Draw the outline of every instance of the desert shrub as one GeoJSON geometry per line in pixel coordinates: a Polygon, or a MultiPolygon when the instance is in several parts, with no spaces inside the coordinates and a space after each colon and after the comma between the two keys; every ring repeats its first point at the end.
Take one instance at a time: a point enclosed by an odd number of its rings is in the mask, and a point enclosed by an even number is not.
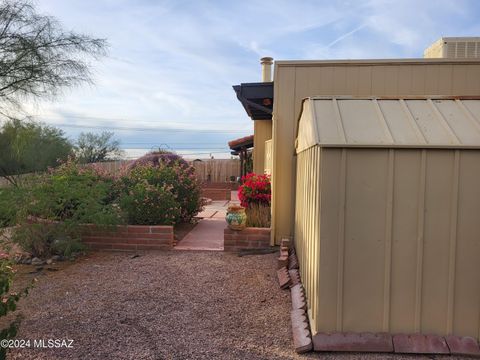
{"type": "Polygon", "coordinates": [[[107,224],[114,223],[117,217],[110,204],[114,201],[109,194],[113,185],[113,179],[100,175],[93,168],[80,166],[74,162],[68,161],[45,175],[39,176],[37,180],[33,182],[30,188],[31,201],[28,211],[28,215],[34,216],[55,221],[82,223],[96,223],[107,224]]]}
{"type": "Polygon", "coordinates": [[[21,200],[22,189],[17,187],[9,186],[10,187],[0,188],[0,228],[12,226],[15,225],[18,208],[19,203],[21,200]]]}
{"type": "Polygon", "coordinates": [[[151,185],[168,187],[174,196],[180,207],[180,214],[176,221],[189,221],[202,209],[203,205],[201,194],[201,185],[196,175],[194,167],[190,165],[177,154],[165,153],[160,153],[146,154],[144,161],[141,157],[136,163],[132,164],[126,177],[127,181],[134,184],[145,180],[151,185]]]}
{"type": "Polygon", "coordinates": [[[35,256],[47,256],[51,254],[69,255],[73,252],[82,249],[81,236],[81,224],[90,223],[101,225],[109,225],[121,222],[120,213],[110,197],[110,191],[114,180],[98,175],[93,168],[81,167],[70,161],[44,175],[37,176],[27,183],[23,191],[16,218],[17,224],[12,239],[35,256]]]}
{"type": "Polygon", "coordinates": [[[33,256],[42,257],[47,257],[54,254],[69,256],[76,252],[85,250],[85,246],[81,241],[81,230],[79,226],[70,222],[46,223],[37,219],[30,220],[38,222],[24,222],[14,229],[12,240],[16,243],[20,245],[22,249],[30,252],[33,256]]]}
{"type": "Polygon", "coordinates": [[[150,165],[156,167],[161,165],[172,166],[180,166],[186,168],[190,166],[187,161],[183,159],[180,155],[167,151],[163,150],[159,150],[147,154],[132,162],[129,166],[130,169],[140,166],[150,165]]]}
{"type": "Polygon", "coordinates": [[[128,193],[123,194],[119,200],[120,206],[126,213],[128,224],[137,225],[170,225],[175,224],[180,215],[180,207],[173,194],[167,186],[163,185],[154,185],[150,184],[146,181],[135,183],[129,190],[128,193]]]}
{"type": "Polygon", "coordinates": [[[48,173],[34,176],[17,190],[17,195],[0,195],[0,224],[10,225],[16,223],[13,240],[35,256],[44,257],[53,254],[69,255],[82,249],[81,237],[83,224],[108,225],[122,224],[153,225],[167,225],[189,220],[202,209],[201,188],[193,167],[176,154],[163,154],[153,155],[143,162],[137,162],[135,166],[123,169],[120,174],[113,176],[93,166],[80,165],[72,161],[68,161],[55,169],[50,169],[48,173]],[[15,217],[11,210],[15,207],[15,217]]]}
{"type": "MultiPolygon", "coordinates": [[[[0,317],[4,317],[15,311],[17,307],[17,303],[20,299],[22,297],[27,295],[32,285],[31,284],[25,288],[20,292],[12,292],[11,289],[15,272],[11,263],[3,252],[0,256],[0,317]]],[[[13,339],[17,333],[20,321],[20,317],[16,316],[14,320],[8,324],[8,326],[0,331],[0,340],[8,339],[13,339]]],[[[0,359],[5,359],[7,348],[4,347],[0,347],[0,359]]]]}
{"type": "Polygon", "coordinates": [[[247,226],[256,227],[270,227],[270,221],[271,217],[270,213],[271,195],[271,188],[270,177],[267,175],[261,175],[250,173],[242,178],[243,183],[238,190],[238,195],[242,206],[246,208],[247,218],[247,226]]]}

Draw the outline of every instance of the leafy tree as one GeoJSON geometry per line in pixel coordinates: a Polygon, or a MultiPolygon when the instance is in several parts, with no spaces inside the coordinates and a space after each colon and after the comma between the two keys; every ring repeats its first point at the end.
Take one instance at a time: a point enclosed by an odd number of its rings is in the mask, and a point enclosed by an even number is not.
{"type": "Polygon", "coordinates": [[[114,133],[112,132],[105,131],[100,134],[90,133],[91,132],[84,133],[82,132],[79,136],[76,145],[76,154],[80,162],[87,163],[92,163],[118,159],[122,156],[123,152],[119,147],[120,143],[117,139],[113,139],[114,133]]]}
{"type": "Polygon", "coordinates": [[[7,114],[9,108],[22,109],[20,101],[26,98],[53,97],[66,87],[71,87],[84,82],[91,82],[88,59],[92,57],[96,59],[106,54],[107,42],[103,39],[92,38],[86,35],[64,30],[56,19],[52,17],[38,14],[32,2],[28,0],[0,0],[0,109],[3,114],[7,114]]]}
{"type": "Polygon", "coordinates": [[[0,176],[6,178],[12,185],[18,185],[18,175],[46,170],[49,167],[57,165],[59,160],[66,160],[72,153],[73,149],[72,145],[65,136],[62,130],[49,126],[31,121],[10,120],[4,123],[0,130],[0,176]]]}

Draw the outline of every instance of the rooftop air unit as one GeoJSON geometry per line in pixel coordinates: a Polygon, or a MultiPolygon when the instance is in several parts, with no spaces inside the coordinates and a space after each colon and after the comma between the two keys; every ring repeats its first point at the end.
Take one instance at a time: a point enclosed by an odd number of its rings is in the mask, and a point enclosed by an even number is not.
{"type": "Polygon", "coordinates": [[[457,58],[461,59],[470,58],[480,58],[480,37],[442,37],[427,48],[424,52],[424,58],[457,58]]]}

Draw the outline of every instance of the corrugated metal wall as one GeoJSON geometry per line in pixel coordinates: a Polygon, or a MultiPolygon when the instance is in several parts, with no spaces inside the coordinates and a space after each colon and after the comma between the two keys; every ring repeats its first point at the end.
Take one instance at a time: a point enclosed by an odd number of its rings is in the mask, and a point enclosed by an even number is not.
{"type": "Polygon", "coordinates": [[[313,147],[297,155],[297,190],[295,224],[295,242],[301,266],[301,275],[307,292],[309,311],[313,331],[375,331],[446,334],[480,337],[480,174],[480,150],[398,149],[350,149],[313,147]]]}
{"type": "Polygon", "coordinates": [[[293,235],[294,206],[295,201],[294,188],[295,166],[293,156],[296,131],[296,124],[302,108],[302,100],[307,97],[325,95],[383,96],[442,95],[463,95],[480,96],[480,61],[465,62],[455,60],[435,59],[429,61],[416,60],[368,61],[337,61],[275,62],[274,92],[275,96],[273,116],[273,149],[274,153],[273,174],[272,233],[278,245],[282,237],[293,235]]]}
{"type": "Polygon", "coordinates": [[[295,218],[295,235],[294,240],[300,267],[300,271],[302,279],[306,292],[306,297],[309,302],[308,307],[312,330],[315,334],[317,327],[317,302],[310,303],[318,297],[319,255],[320,243],[319,239],[320,229],[321,177],[321,148],[317,146],[308,149],[298,154],[297,159],[296,207],[295,218]]]}
{"type": "Polygon", "coordinates": [[[272,139],[265,141],[265,158],[264,162],[265,166],[264,171],[265,174],[271,175],[272,171],[273,154],[272,151],[272,139]]]}

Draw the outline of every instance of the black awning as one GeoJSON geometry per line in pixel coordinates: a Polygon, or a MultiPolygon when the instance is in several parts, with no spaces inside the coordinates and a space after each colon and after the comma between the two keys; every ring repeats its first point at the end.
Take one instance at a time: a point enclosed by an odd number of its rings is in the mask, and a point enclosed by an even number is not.
{"type": "Polygon", "coordinates": [[[274,99],[273,94],[273,82],[261,82],[259,83],[242,83],[242,84],[233,86],[238,99],[242,104],[251,120],[272,120],[273,104],[274,99]]]}

